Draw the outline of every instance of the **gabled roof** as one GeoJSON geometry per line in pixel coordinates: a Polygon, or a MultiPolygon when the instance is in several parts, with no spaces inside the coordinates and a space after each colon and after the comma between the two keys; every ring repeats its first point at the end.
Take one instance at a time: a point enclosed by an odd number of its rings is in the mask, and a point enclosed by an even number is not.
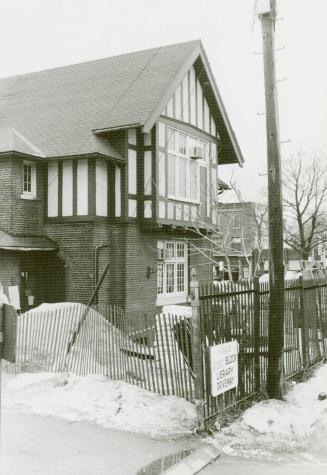
{"type": "Polygon", "coordinates": [[[223,105],[201,42],[198,40],[189,42],[146,50],[99,60],[42,71],[0,80],[0,96],[1,126],[16,130],[47,157],[54,157],[98,153],[118,159],[122,159],[120,153],[108,139],[93,132],[133,126],[142,126],[145,132],[149,132],[184,75],[193,64],[200,61],[205,71],[206,80],[210,81],[213,107],[216,108],[216,117],[223,130],[222,138],[225,143],[229,163],[235,162],[242,163],[243,159],[223,105]]]}

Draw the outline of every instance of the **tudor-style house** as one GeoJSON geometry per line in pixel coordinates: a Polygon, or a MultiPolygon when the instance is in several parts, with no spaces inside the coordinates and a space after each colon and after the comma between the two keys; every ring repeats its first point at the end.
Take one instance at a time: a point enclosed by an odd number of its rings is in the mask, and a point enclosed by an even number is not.
{"type": "Polygon", "coordinates": [[[190,252],[188,241],[194,237],[194,221],[199,215],[215,226],[211,195],[219,189],[218,164],[243,164],[243,159],[225,110],[201,42],[193,41],[4,79],[0,81],[1,118],[0,129],[0,280],[5,292],[18,285],[22,309],[42,303],[61,300],[87,302],[108,262],[110,266],[98,294],[98,301],[120,305],[128,312],[155,311],[164,304],[187,302],[190,268],[195,265],[200,280],[212,279],[212,266],[201,253],[190,252]]]}

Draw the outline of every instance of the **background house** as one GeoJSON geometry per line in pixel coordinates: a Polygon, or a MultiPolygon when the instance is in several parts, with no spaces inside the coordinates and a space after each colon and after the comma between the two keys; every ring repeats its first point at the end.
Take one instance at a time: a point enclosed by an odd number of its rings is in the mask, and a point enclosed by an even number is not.
{"type": "MultiPolygon", "coordinates": [[[[259,276],[269,272],[268,214],[266,205],[250,202],[237,202],[233,203],[219,203],[219,220],[218,233],[221,237],[214,248],[213,257],[218,262],[214,266],[214,280],[229,280],[228,265],[230,266],[232,277],[234,281],[246,279],[255,272],[259,276]]],[[[307,262],[302,261],[300,252],[284,244],[284,268],[287,276],[294,276],[304,268],[327,267],[327,246],[325,237],[317,233],[317,244],[313,249],[307,262]]]]}
{"type": "Polygon", "coordinates": [[[268,247],[267,206],[252,202],[235,202],[233,203],[219,203],[219,209],[218,216],[219,220],[218,231],[219,235],[216,246],[214,246],[214,257],[218,264],[214,266],[215,279],[220,280],[229,280],[229,271],[234,281],[248,278],[253,273],[255,264],[253,261],[258,259],[262,250],[268,247]]]}
{"type": "Polygon", "coordinates": [[[2,206],[0,212],[0,279],[7,293],[9,287],[18,286],[23,308],[40,302],[62,300],[88,302],[106,265],[110,264],[96,301],[120,305],[128,313],[158,310],[163,304],[187,302],[190,267],[196,266],[200,280],[212,279],[212,265],[203,261],[202,255],[190,256],[187,241],[194,233],[194,220],[200,215],[216,226],[211,200],[212,193],[218,191],[218,164],[242,164],[243,159],[220,96],[201,42],[195,41],[0,80],[0,94],[4,119],[0,134],[0,195],[2,206]]]}

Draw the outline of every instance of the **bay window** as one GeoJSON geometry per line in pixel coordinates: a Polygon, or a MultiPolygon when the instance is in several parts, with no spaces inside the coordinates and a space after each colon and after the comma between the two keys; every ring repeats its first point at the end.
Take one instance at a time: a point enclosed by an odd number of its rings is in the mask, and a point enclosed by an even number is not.
{"type": "Polygon", "coordinates": [[[208,154],[208,143],[197,139],[171,128],[168,128],[168,197],[174,199],[183,200],[183,201],[199,203],[200,198],[199,167],[198,161],[190,158],[190,150],[195,147],[200,148],[203,152],[205,161],[208,154]]]}
{"type": "Polygon", "coordinates": [[[180,297],[185,301],[187,294],[187,245],[181,241],[157,241],[158,255],[162,256],[162,261],[158,267],[157,276],[157,292],[158,298],[165,297],[177,298],[180,297]]]}

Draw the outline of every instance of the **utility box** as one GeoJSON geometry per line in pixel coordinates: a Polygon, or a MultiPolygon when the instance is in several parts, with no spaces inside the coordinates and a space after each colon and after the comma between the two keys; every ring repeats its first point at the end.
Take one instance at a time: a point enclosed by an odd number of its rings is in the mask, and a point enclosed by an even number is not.
{"type": "Polygon", "coordinates": [[[17,312],[15,308],[11,305],[5,304],[0,303],[0,358],[6,360],[11,363],[15,363],[16,359],[16,351],[17,329],[17,312]]]}

